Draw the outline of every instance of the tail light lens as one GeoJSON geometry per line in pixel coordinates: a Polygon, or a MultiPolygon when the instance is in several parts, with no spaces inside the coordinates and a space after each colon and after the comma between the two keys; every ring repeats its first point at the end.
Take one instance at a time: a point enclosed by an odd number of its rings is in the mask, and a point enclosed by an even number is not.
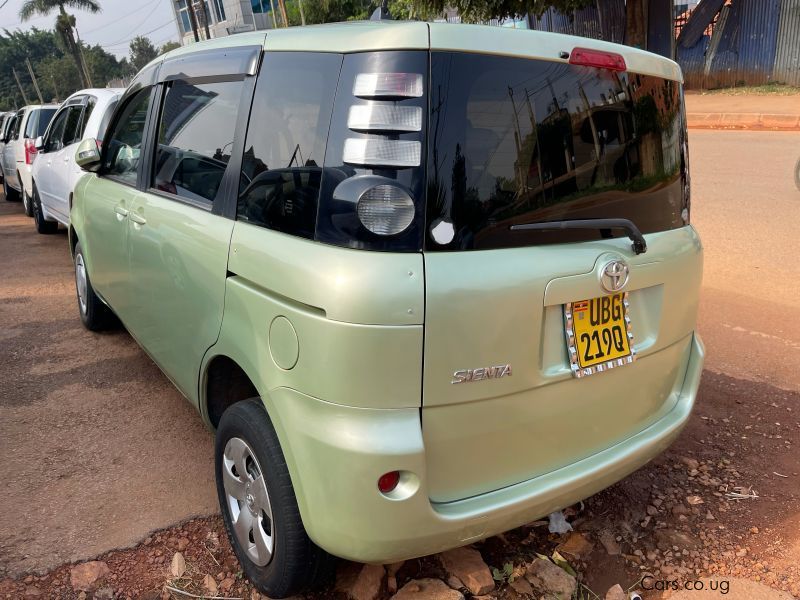
{"type": "Polygon", "coordinates": [[[406,230],[413,221],[415,213],[415,207],[413,199],[402,189],[396,186],[387,184],[380,184],[366,190],[361,196],[357,205],[358,217],[363,225],[374,234],[387,236],[396,235],[406,230]]]}
{"type": "Polygon", "coordinates": [[[24,143],[24,147],[25,161],[27,165],[31,165],[37,153],[37,150],[33,139],[25,139],[24,143]]]}
{"type": "Polygon", "coordinates": [[[429,70],[429,54],[425,51],[408,51],[359,52],[344,57],[335,99],[325,158],[315,237],[320,241],[353,248],[392,251],[417,251],[421,249],[424,229],[425,163],[424,147],[428,101],[425,84],[429,70]]]}
{"type": "Polygon", "coordinates": [[[385,494],[394,490],[397,486],[400,480],[400,471],[393,471],[383,474],[378,480],[378,488],[380,492],[385,494]]]}
{"type": "Polygon", "coordinates": [[[570,54],[569,63],[575,65],[601,68],[613,71],[625,71],[627,67],[623,56],[618,53],[575,47],[570,54]]]}

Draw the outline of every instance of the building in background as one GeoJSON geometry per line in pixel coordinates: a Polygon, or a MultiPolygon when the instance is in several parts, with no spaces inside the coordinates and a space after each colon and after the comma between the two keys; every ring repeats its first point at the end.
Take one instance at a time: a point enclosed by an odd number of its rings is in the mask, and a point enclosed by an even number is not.
{"type": "Polygon", "coordinates": [[[195,29],[197,33],[197,39],[202,40],[208,37],[214,38],[242,32],[271,28],[273,25],[271,0],[170,0],[172,5],[182,44],[192,43],[195,39],[195,29]],[[206,32],[206,17],[208,28],[208,36],[206,32]]]}

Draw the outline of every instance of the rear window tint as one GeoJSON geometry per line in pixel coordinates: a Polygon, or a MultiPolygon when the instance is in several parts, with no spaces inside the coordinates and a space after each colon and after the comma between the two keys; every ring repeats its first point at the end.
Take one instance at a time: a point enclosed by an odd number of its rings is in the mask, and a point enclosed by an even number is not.
{"type": "Polygon", "coordinates": [[[43,108],[32,110],[28,118],[26,125],[24,137],[34,139],[44,134],[52,118],[57,110],[57,108],[43,108]]]}
{"type": "Polygon", "coordinates": [[[237,210],[237,218],[257,225],[307,238],[314,238],[321,178],[333,102],[342,59],[341,55],[298,52],[265,53],[258,79],[244,152],[237,210]]]}
{"type": "Polygon", "coordinates": [[[510,225],[572,219],[630,218],[644,234],[683,226],[685,163],[683,159],[684,139],[680,84],[656,77],[534,60],[436,51],[432,56],[428,166],[427,233],[426,248],[433,250],[482,249],[589,240],[620,235],[616,232],[587,230],[510,232],[510,225]]]}

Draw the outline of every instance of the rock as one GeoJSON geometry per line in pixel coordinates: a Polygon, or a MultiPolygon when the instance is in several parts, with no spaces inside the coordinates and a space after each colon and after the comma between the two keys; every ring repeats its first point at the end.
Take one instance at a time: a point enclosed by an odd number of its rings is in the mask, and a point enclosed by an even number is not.
{"type": "Polygon", "coordinates": [[[77,599],[78,600],[86,600],[87,598],[86,592],[82,591],[78,594],[77,599]]]}
{"type": "Polygon", "coordinates": [[[110,570],[107,564],[102,561],[90,561],[71,568],[70,575],[70,580],[73,590],[89,592],[94,590],[98,582],[109,574],[110,570]]]}
{"type": "Polygon", "coordinates": [[[475,549],[463,547],[444,552],[440,555],[443,565],[448,573],[457,577],[472,594],[476,596],[485,594],[495,589],[495,582],[488,567],[483,560],[480,553],[475,549]]]}
{"type": "Polygon", "coordinates": [[[397,591],[397,580],[395,575],[387,575],[387,584],[386,586],[388,594],[395,594],[397,591]]]}
{"type": "Polygon", "coordinates": [[[524,596],[533,597],[534,595],[534,591],[530,583],[526,579],[522,578],[518,578],[508,584],[517,594],[524,596]]]}
{"type": "Polygon", "coordinates": [[[658,514],[658,510],[655,506],[651,505],[646,506],[646,511],[647,515],[651,516],[655,516],[658,514]]]}
{"type": "Polygon", "coordinates": [[[586,557],[590,554],[593,548],[593,544],[588,539],[585,534],[576,532],[571,532],[565,541],[558,546],[557,549],[562,555],[567,554],[576,558],[586,557]]]}
{"type": "Polygon", "coordinates": [[[212,596],[217,595],[218,591],[218,586],[216,580],[210,574],[206,574],[203,580],[203,586],[206,591],[212,596]]]}
{"type": "Polygon", "coordinates": [[[554,596],[559,600],[567,600],[571,599],[576,590],[577,584],[575,578],[553,563],[548,560],[537,557],[528,567],[525,577],[532,585],[536,592],[547,597],[554,596]]]}
{"type": "Polygon", "coordinates": [[[700,496],[696,495],[691,495],[686,497],[686,501],[690,506],[694,506],[699,505],[704,503],[703,499],[700,496]]]}
{"type": "Polygon", "coordinates": [[[178,578],[182,577],[186,570],[186,564],[184,556],[181,552],[176,552],[173,556],[170,567],[170,573],[174,578],[178,578]]]}
{"type": "Polygon", "coordinates": [[[177,549],[179,552],[183,552],[188,548],[189,544],[189,540],[186,538],[180,538],[177,543],[177,549]]]}
{"type": "Polygon", "coordinates": [[[695,459],[687,457],[681,457],[680,460],[689,470],[697,470],[700,466],[698,461],[695,459]]]}
{"type": "Polygon", "coordinates": [[[445,581],[447,585],[453,589],[461,591],[465,587],[462,581],[458,578],[452,575],[448,575],[445,581]]]}
{"type": "Polygon", "coordinates": [[[605,596],[605,600],[628,600],[628,597],[625,592],[619,584],[616,584],[608,590],[605,596]]]}
{"type": "Polygon", "coordinates": [[[25,598],[34,598],[42,596],[42,591],[38,588],[34,586],[27,585],[23,594],[25,598]]]}
{"type": "Polygon", "coordinates": [[[759,583],[736,577],[712,578],[699,579],[698,586],[701,581],[703,585],[702,591],[690,590],[682,590],[670,596],[670,600],[718,600],[722,598],[729,600],[792,600],[792,596],[788,593],[775,590],[759,583]],[[723,594],[720,586],[724,580],[727,585],[728,592],[723,594]],[[713,581],[716,589],[711,590],[711,582],[713,581]]]}
{"type": "Polygon", "coordinates": [[[392,598],[392,600],[464,600],[463,594],[449,587],[440,580],[436,579],[424,578],[426,579],[412,580],[405,584],[392,598]]]}
{"type": "Polygon", "coordinates": [[[621,549],[612,532],[608,530],[603,530],[599,536],[599,540],[605,549],[608,555],[613,556],[621,555],[621,549]]]}
{"type": "Polygon", "coordinates": [[[379,596],[385,572],[383,565],[367,565],[362,567],[358,575],[350,588],[346,592],[351,599],[355,600],[374,600],[379,596]]]}
{"type": "Polygon", "coordinates": [[[93,596],[93,600],[113,600],[114,596],[114,590],[110,587],[103,587],[95,592],[93,596]]]}
{"type": "Polygon", "coordinates": [[[661,551],[669,550],[675,547],[681,550],[685,549],[690,550],[695,549],[699,546],[699,542],[687,533],[671,529],[662,529],[655,532],[656,545],[661,551]]]}
{"type": "Polygon", "coordinates": [[[233,586],[235,582],[232,577],[228,577],[224,579],[219,585],[219,589],[224,592],[228,592],[233,586]]]}

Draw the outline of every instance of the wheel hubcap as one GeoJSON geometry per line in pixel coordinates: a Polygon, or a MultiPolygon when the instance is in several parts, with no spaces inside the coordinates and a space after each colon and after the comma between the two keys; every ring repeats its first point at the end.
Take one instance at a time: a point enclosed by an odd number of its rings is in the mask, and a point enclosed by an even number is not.
{"type": "Polygon", "coordinates": [[[224,451],[222,469],[223,484],[234,533],[239,544],[252,562],[259,566],[264,566],[270,562],[274,549],[274,528],[270,501],[263,472],[250,446],[242,438],[231,438],[227,443],[224,451]]]}
{"type": "Polygon", "coordinates": [[[76,283],[78,297],[80,309],[83,314],[86,314],[87,280],[85,265],[81,254],[77,254],[75,259],[76,283]]]}

